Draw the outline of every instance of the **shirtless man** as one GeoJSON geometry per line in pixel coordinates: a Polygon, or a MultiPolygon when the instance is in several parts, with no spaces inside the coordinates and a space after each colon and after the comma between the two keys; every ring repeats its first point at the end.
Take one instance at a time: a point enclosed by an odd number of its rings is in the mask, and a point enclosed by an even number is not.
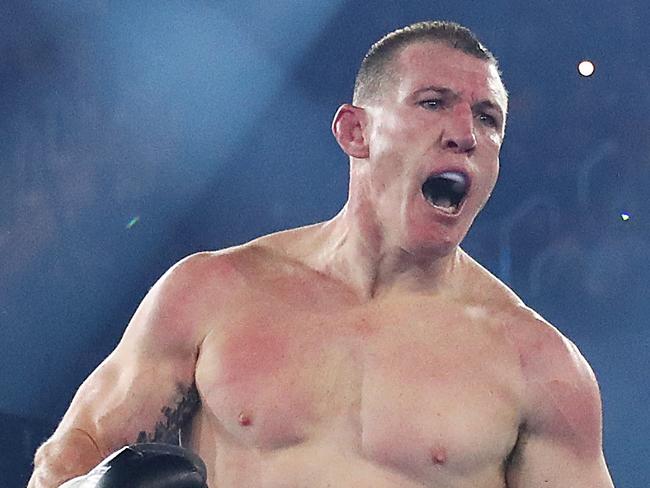
{"type": "Polygon", "coordinates": [[[444,23],[420,23],[392,33],[376,44],[365,58],[356,83],[353,103],[340,106],[332,125],[335,138],[350,158],[349,200],[331,221],[267,236],[235,248],[193,255],[172,267],[150,291],[132,319],[118,347],[82,385],[56,432],[37,452],[30,488],[51,488],[90,469],[110,452],[136,441],[173,442],[182,426],[191,423],[191,432],[182,438],[207,464],[209,488],[399,488],[560,488],[612,488],[602,451],[601,404],[595,376],[577,348],[458,247],[496,183],[508,101],[494,58],[463,27],[444,23]]]}

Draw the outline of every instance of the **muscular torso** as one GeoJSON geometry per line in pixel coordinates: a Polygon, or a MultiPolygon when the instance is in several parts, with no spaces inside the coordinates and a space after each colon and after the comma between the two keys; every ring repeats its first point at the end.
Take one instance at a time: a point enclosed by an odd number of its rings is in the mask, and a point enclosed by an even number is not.
{"type": "Polygon", "coordinates": [[[396,293],[360,304],[338,283],[297,263],[267,262],[258,268],[247,262],[231,285],[229,304],[214,311],[209,333],[202,343],[195,376],[202,405],[193,422],[191,445],[207,463],[211,488],[245,487],[292,488],[345,487],[401,488],[410,487],[505,487],[505,467],[516,443],[521,422],[522,381],[517,350],[510,337],[505,313],[489,300],[478,300],[468,291],[466,300],[439,295],[396,293]]]}

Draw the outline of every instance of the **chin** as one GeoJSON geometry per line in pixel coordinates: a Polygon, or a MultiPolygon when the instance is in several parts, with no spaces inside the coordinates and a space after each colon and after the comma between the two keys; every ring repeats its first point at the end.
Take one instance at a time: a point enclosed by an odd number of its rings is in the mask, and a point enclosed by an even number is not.
{"type": "Polygon", "coordinates": [[[459,247],[469,230],[477,213],[474,208],[475,202],[470,200],[466,201],[454,212],[446,211],[434,206],[427,199],[418,197],[411,201],[409,205],[402,214],[401,231],[401,240],[406,251],[415,255],[421,255],[434,258],[447,256],[459,247]]]}
{"type": "Polygon", "coordinates": [[[452,254],[460,245],[464,234],[462,236],[454,235],[456,232],[445,232],[443,233],[437,233],[433,235],[423,235],[411,236],[406,247],[407,252],[415,256],[421,257],[425,259],[438,259],[452,254]]]}

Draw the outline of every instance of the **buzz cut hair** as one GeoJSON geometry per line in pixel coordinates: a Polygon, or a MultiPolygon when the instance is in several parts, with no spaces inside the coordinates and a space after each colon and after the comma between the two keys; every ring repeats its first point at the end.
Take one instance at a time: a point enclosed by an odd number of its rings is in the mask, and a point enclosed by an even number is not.
{"type": "Polygon", "coordinates": [[[455,22],[437,20],[418,22],[396,30],[387,34],[375,43],[371,47],[365,55],[356,76],[354,88],[353,103],[357,105],[366,102],[379,100],[386,85],[395,78],[394,73],[394,67],[391,63],[398,53],[411,44],[425,42],[439,43],[458,50],[476,58],[491,62],[498,69],[498,62],[494,55],[482,44],[471,30],[455,22]]]}

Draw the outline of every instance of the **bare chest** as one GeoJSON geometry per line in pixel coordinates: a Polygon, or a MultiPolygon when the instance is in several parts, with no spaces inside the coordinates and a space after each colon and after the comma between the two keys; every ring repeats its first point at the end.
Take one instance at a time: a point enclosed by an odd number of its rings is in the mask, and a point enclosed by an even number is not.
{"type": "Polygon", "coordinates": [[[507,344],[499,334],[466,311],[400,307],[311,312],[292,306],[258,303],[256,309],[233,316],[221,332],[211,334],[203,345],[197,371],[197,383],[205,408],[214,419],[221,438],[239,449],[253,448],[268,451],[278,451],[305,445],[334,442],[342,452],[350,452],[375,464],[429,480],[441,476],[500,469],[516,441],[519,424],[517,378],[512,372],[515,361],[507,344]]]}

